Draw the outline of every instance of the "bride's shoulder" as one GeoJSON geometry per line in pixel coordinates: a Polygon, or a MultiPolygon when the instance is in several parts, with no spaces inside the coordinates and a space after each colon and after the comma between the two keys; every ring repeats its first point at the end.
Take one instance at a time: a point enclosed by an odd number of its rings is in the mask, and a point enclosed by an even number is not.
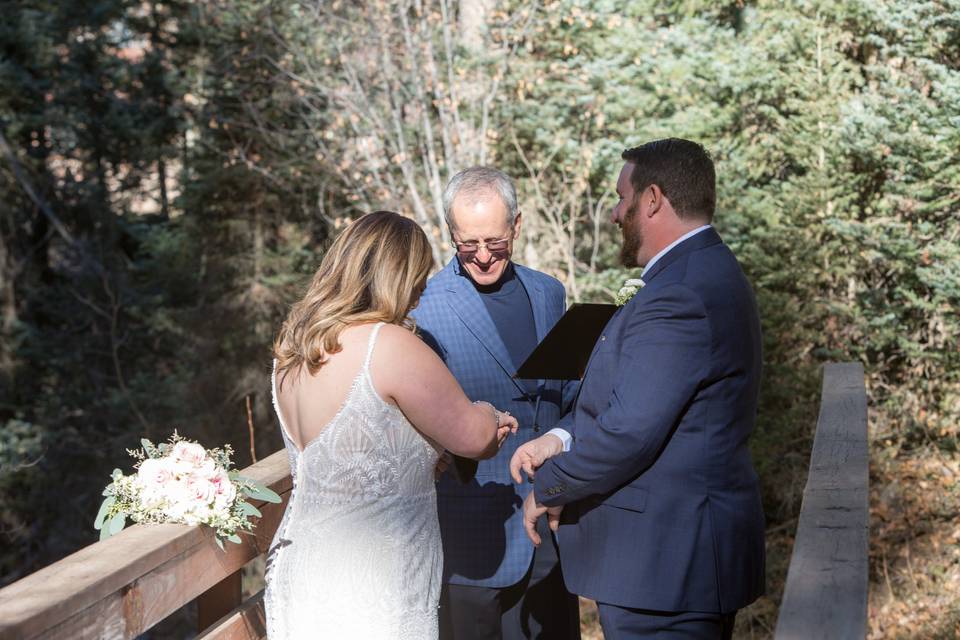
{"type": "Polygon", "coordinates": [[[412,346],[422,342],[412,331],[405,327],[399,325],[388,323],[381,325],[378,341],[386,345],[390,345],[395,347],[412,346]]]}
{"type": "Polygon", "coordinates": [[[405,327],[393,324],[384,324],[381,328],[378,340],[378,350],[388,359],[400,361],[404,364],[422,364],[422,359],[432,359],[433,351],[412,331],[405,327]]]}

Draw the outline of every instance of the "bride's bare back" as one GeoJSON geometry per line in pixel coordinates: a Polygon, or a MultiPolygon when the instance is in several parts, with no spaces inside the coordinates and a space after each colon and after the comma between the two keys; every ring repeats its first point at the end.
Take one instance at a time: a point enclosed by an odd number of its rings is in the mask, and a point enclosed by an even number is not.
{"type": "Polygon", "coordinates": [[[342,332],[340,339],[342,350],[329,356],[327,362],[313,375],[305,366],[277,380],[277,401],[290,437],[301,451],[327,426],[341,408],[362,366],[366,353],[367,343],[375,324],[364,324],[349,327],[342,332]]]}

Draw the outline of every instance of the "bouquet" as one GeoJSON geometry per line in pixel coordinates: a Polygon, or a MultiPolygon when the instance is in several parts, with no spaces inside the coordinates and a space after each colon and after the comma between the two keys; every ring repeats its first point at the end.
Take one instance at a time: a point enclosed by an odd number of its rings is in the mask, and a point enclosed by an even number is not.
{"type": "Polygon", "coordinates": [[[191,525],[204,524],[214,528],[216,543],[224,550],[223,541],[241,543],[238,533],[251,533],[253,529],[249,516],[261,517],[262,513],[245,499],[252,498],[274,503],[282,502],[276,493],[231,469],[232,448],[228,445],[208,450],[197,443],[183,438],[175,432],[167,442],[156,445],[146,439],[141,439],[142,449],[127,452],[137,460],[135,473],[125,476],[118,468],[111,473],[112,481],[103,491],[104,498],[93,527],[101,532],[100,539],[105,539],[123,529],[128,518],[137,523],[174,523],[191,525]]]}

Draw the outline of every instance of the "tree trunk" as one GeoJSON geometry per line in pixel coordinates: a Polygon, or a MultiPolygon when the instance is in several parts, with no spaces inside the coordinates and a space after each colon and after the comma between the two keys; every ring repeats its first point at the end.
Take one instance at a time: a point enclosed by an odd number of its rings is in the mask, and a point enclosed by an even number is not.
{"type": "Polygon", "coordinates": [[[496,3],[492,0],[459,0],[459,39],[461,44],[471,51],[480,53],[485,47],[487,31],[487,18],[496,3]]]}
{"type": "MultiPolygon", "coordinates": [[[[12,333],[17,320],[16,293],[14,282],[16,275],[14,261],[7,244],[7,239],[3,234],[3,224],[0,228],[0,389],[4,390],[4,396],[9,397],[5,390],[12,388],[14,379],[14,360],[12,333]]],[[[4,215],[11,215],[7,211],[4,215]]]]}

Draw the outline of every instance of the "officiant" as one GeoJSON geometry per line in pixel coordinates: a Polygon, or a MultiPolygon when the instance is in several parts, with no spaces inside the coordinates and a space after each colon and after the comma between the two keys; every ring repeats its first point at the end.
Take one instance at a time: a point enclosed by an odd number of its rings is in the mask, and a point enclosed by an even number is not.
{"type": "Polygon", "coordinates": [[[514,485],[509,474],[509,460],[518,446],[542,434],[560,419],[575,394],[576,383],[553,380],[517,380],[512,375],[565,312],[565,293],[561,282],[510,260],[522,226],[515,188],[508,175],[491,167],[472,167],[455,175],[443,193],[444,213],[457,254],[430,280],[414,314],[421,337],[443,360],[471,399],[487,401],[517,417],[520,426],[516,436],[507,439],[496,457],[476,463],[459,459],[438,481],[437,496],[444,555],[444,583],[440,603],[440,636],[442,640],[547,638],[580,638],[578,600],[565,589],[555,541],[544,523],[543,543],[535,550],[524,533],[521,506],[532,485],[514,485]]]}

